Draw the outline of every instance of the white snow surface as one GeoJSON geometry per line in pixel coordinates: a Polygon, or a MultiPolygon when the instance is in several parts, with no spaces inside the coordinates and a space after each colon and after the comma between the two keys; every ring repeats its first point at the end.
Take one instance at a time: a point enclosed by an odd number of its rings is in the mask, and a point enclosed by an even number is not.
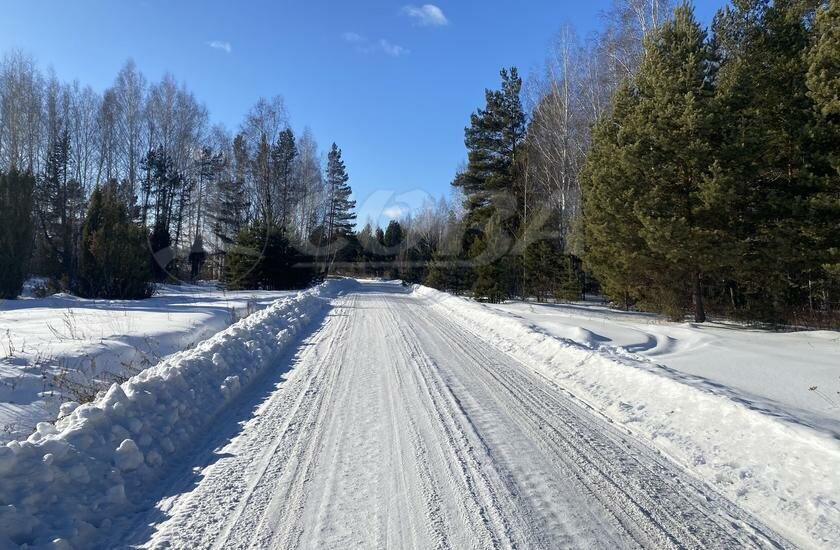
{"type": "Polygon", "coordinates": [[[551,335],[621,359],[628,358],[632,364],[655,370],[659,374],[696,387],[706,392],[728,397],[754,409],[784,420],[816,429],[840,438],[840,332],[832,331],[777,332],[722,322],[711,322],[702,324],[669,322],[653,314],[620,311],[590,302],[552,305],[518,302],[486,306],[508,316],[515,318],[551,335]]]}
{"type": "Polygon", "coordinates": [[[0,444],[14,439],[27,437],[39,422],[53,420],[57,417],[62,403],[78,400],[77,389],[87,392],[89,387],[101,386],[108,387],[112,381],[125,379],[157,363],[170,354],[190,347],[227,327],[240,318],[266,307],[289,293],[260,291],[221,291],[208,284],[159,285],[155,296],[142,300],[88,300],[65,294],[0,302],[0,444]]]}
{"type": "MultiPolygon", "coordinates": [[[[333,301],[333,308],[321,327],[301,345],[287,379],[272,392],[227,443],[209,442],[200,473],[184,471],[170,482],[173,488],[151,513],[140,518],[132,536],[120,531],[120,543],[155,548],[695,548],[786,547],[787,541],[698,480],[569,396],[515,357],[497,348],[474,321],[467,324],[454,313],[469,304],[457,302],[452,310],[440,301],[442,294],[408,290],[394,283],[367,282],[333,301]]],[[[218,429],[237,421],[234,415],[218,429]]]]}
{"type": "Polygon", "coordinates": [[[791,420],[669,372],[639,353],[568,339],[513,314],[422,287],[406,288],[397,283],[337,280],[281,300],[189,350],[171,356],[85,406],[66,405],[57,424],[42,422],[30,438],[0,447],[0,546],[199,548],[493,548],[497,547],[680,548],[840,547],[840,444],[824,425],[791,420]]]}
{"type": "Polygon", "coordinates": [[[251,315],[189,350],[177,353],[121,384],[113,384],[105,395],[88,404],[65,408],[68,413],[54,424],[40,422],[35,433],[23,441],[13,441],[0,448],[0,547],[15,544],[43,545],[55,541],[87,548],[98,529],[108,529],[111,519],[133,507],[126,495],[144,491],[147,483],[156,478],[172,456],[188,448],[195,437],[208,429],[217,413],[266,369],[285,347],[294,341],[297,332],[329,305],[322,295],[334,293],[345,282],[333,281],[277,301],[267,308],[251,315]]]}
{"type": "Polygon", "coordinates": [[[447,295],[425,287],[416,287],[416,293],[483,335],[487,341],[518,358],[552,382],[633,434],[638,435],[802,547],[839,548],[840,542],[840,442],[836,410],[809,392],[807,387],[820,384],[827,391],[840,378],[836,332],[774,333],[735,326],[679,324],[663,322],[649,315],[614,312],[601,307],[541,306],[526,304],[485,305],[447,295]]]}

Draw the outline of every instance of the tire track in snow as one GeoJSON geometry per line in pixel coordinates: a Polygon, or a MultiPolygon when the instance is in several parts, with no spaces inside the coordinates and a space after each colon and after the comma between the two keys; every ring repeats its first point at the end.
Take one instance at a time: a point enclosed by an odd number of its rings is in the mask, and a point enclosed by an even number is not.
{"type": "Polygon", "coordinates": [[[410,547],[427,548],[685,547],[769,547],[786,545],[782,539],[677,466],[619,430],[510,355],[490,345],[472,329],[392,284],[364,284],[359,291],[335,300],[332,315],[302,346],[291,373],[225,450],[232,455],[215,461],[194,491],[175,502],[172,516],[149,543],[182,548],[410,547]]]}
{"type": "MultiPolygon", "coordinates": [[[[298,407],[295,412],[304,417],[297,424],[300,428],[292,432],[294,438],[284,444],[282,453],[277,452],[277,446],[266,453],[270,467],[266,469],[254,485],[248,501],[243,502],[228,533],[217,541],[215,548],[265,548],[270,541],[278,541],[276,548],[293,548],[300,535],[300,518],[306,497],[305,486],[310,479],[317,460],[316,451],[324,435],[323,425],[332,405],[331,401],[345,362],[347,348],[339,346],[351,329],[350,319],[344,312],[347,306],[336,305],[333,314],[340,319],[340,328],[336,329],[337,335],[326,329],[318,342],[327,342],[327,354],[314,360],[320,369],[322,384],[313,384],[304,394],[315,397],[310,399],[307,407],[298,407]],[[286,517],[280,523],[281,510],[286,517]]],[[[317,353],[318,344],[313,342],[310,353],[301,357],[301,363],[309,363],[317,353]]],[[[349,301],[351,309],[355,302],[354,298],[349,301]]]]}
{"type": "MultiPolygon", "coordinates": [[[[288,378],[259,409],[254,417],[243,426],[242,435],[221,451],[233,455],[219,460],[209,467],[199,485],[200,490],[185,495],[175,504],[173,516],[162,525],[149,544],[186,548],[243,546],[231,539],[237,522],[247,509],[247,515],[253,515],[262,504],[254,496],[255,491],[265,489],[265,481],[270,469],[273,476],[283,469],[276,461],[289,453],[277,453],[284,441],[300,438],[300,431],[293,421],[303,412],[311,410],[311,403],[318,392],[314,391],[330,371],[326,367],[326,362],[306,361],[311,355],[316,354],[320,343],[330,343],[331,325],[338,324],[335,330],[343,334],[349,327],[349,319],[331,314],[322,328],[303,343],[303,349],[295,360],[301,368],[292,370],[288,378]]],[[[328,350],[334,351],[334,343],[328,350]]]]}
{"type": "MultiPolygon", "coordinates": [[[[475,546],[488,548],[511,544],[507,522],[499,516],[496,491],[486,472],[481,471],[467,438],[459,426],[438,387],[433,384],[422,368],[423,356],[412,343],[407,331],[408,327],[395,317],[393,308],[389,308],[390,327],[395,327],[399,336],[395,356],[402,359],[395,372],[407,371],[410,380],[402,386],[411,388],[416,400],[414,411],[407,411],[406,418],[414,433],[418,434],[413,416],[418,416],[418,411],[423,411],[430,425],[424,435],[434,443],[440,457],[436,463],[444,465],[445,479],[437,479],[438,486],[460,487],[456,500],[460,503],[459,517],[465,524],[466,530],[472,535],[475,546]]],[[[418,462],[426,472],[425,478],[434,480],[434,476],[425,463],[425,457],[431,456],[423,439],[416,436],[412,439],[420,449],[418,462]]],[[[449,522],[441,515],[438,528],[449,522]]],[[[436,492],[434,485],[427,490],[436,492]]],[[[435,510],[435,516],[439,516],[441,511],[435,510]]],[[[445,531],[440,538],[445,540],[445,531]]]]}
{"type": "MultiPolygon", "coordinates": [[[[516,476],[501,463],[492,448],[493,442],[488,440],[464,408],[451,383],[444,380],[439,367],[428,353],[423,351],[418,334],[424,332],[418,327],[414,326],[409,329],[405,340],[420,359],[424,376],[434,385],[439,396],[439,409],[449,409],[449,415],[460,422],[458,430],[468,441],[469,452],[475,456],[480,448],[482,457],[477,460],[480,469],[493,472],[493,477],[498,480],[492,492],[492,497],[483,501],[485,513],[499,516],[495,523],[504,526],[504,531],[508,537],[505,546],[518,546],[552,548],[557,546],[559,537],[575,529],[569,519],[569,509],[562,514],[555,514],[553,529],[547,528],[546,521],[534,508],[535,492],[517,482],[516,476]]],[[[604,538],[613,538],[615,527],[606,527],[598,536],[604,538]]],[[[555,495],[567,491],[571,487],[564,486],[555,489],[555,495]]],[[[439,325],[441,320],[428,319],[432,324],[439,325]]],[[[541,479],[541,483],[550,484],[551,480],[541,479]]],[[[487,480],[487,471],[480,475],[487,480]]],[[[551,506],[544,498],[542,503],[551,506]]]]}
{"type": "MultiPolygon", "coordinates": [[[[417,423],[407,405],[408,399],[412,394],[417,395],[417,386],[406,382],[403,371],[410,371],[410,366],[405,356],[393,350],[389,359],[393,359],[392,368],[386,369],[391,383],[387,385],[395,390],[387,393],[392,420],[397,417],[404,422],[403,430],[400,430],[400,422],[391,421],[394,441],[399,441],[403,434],[408,440],[407,445],[397,444],[399,459],[395,465],[401,472],[400,481],[402,488],[400,494],[407,495],[412,489],[404,472],[405,466],[410,463],[414,465],[420,483],[419,487],[423,502],[424,523],[434,548],[450,548],[450,543],[447,533],[447,520],[443,512],[443,500],[437,488],[429,464],[430,452],[421,434],[417,423]],[[406,445],[411,452],[410,455],[406,452],[406,445]],[[406,456],[411,456],[411,462],[407,461],[406,456]]],[[[397,326],[395,318],[391,313],[389,327],[397,326]]],[[[405,547],[405,541],[401,540],[399,547],[405,547]]],[[[419,533],[414,529],[415,539],[419,533]]],[[[389,526],[393,519],[388,517],[389,526]]],[[[396,521],[401,521],[397,516],[396,521]]]]}
{"type": "Polygon", "coordinates": [[[498,472],[492,469],[492,462],[485,462],[491,468],[482,468],[482,461],[472,443],[477,434],[467,432],[457,418],[459,413],[452,405],[451,398],[430,370],[425,356],[413,340],[409,327],[395,320],[394,326],[398,328],[401,346],[414,361],[412,372],[414,385],[423,389],[425,400],[423,405],[429,417],[434,419],[439,429],[438,442],[444,452],[455,458],[449,465],[458,465],[450,470],[449,481],[462,488],[461,500],[464,507],[464,514],[469,516],[470,528],[477,540],[479,531],[487,538],[479,539],[481,547],[513,546],[510,521],[499,513],[502,500],[509,500],[509,495],[498,489],[503,485],[498,479],[498,472]]]}
{"type": "Polygon", "coordinates": [[[666,462],[662,457],[622,434],[606,422],[547,385],[546,381],[503,351],[489,345],[469,328],[439,314],[433,316],[419,308],[414,308],[418,316],[427,315],[426,327],[434,327],[453,348],[477,360],[464,363],[480,378],[493,381],[483,384],[500,406],[511,412],[520,426],[561,460],[566,469],[571,470],[586,489],[601,502],[610,514],[617,518],[638,543],[645,546],[690,548],[725,547],[778,547],[779,536],[694,479],[675,465],[666,462]]]}

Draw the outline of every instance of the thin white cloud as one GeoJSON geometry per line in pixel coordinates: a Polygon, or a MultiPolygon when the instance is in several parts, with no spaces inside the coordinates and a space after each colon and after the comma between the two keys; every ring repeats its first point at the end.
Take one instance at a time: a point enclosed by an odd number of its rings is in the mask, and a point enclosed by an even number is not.
{"type": "Polygon", "coordinates": [[[438,6],[431,4],[426,4],[421,6],[408,5],[403,7],[402,13],[415,19],[420,26],[444,26],[449,24],[449,21],[443,12],[438,6]]]}
{"type": "Polygon", "coordinates": [[[411,53],[407,49],[399,45],[391,43],[384,39],[380,39],[379,44],[383,52],[388,55],[392,57],[399,57],[406,54],[411,53]]]}
{"type": "Polygon", "coordinates": [[[211,48],[223,51],[229,54],[232,52],[232,46],[230,42],[225,41],[213,40],[205,44],[211,48]]]}
{"type": "Polygon", "coordinates": [[[355,44],[367,42],[365,38],[357,33],[353,32],[347,32],[342,35],[343,39],[349,43],[353,43],[355,44]]]}
{"type": "Polygon", "coordinates": [[[373,42],[364,36],[354,32],[346,32],[342,34],[343,40],[349,44],[353,45],[357,52],[368,54],[377,53],[383,53],[392,57],[399,57],[411,53],[408,49],[400,45],[392,43],[385,39],[373,42]]]}

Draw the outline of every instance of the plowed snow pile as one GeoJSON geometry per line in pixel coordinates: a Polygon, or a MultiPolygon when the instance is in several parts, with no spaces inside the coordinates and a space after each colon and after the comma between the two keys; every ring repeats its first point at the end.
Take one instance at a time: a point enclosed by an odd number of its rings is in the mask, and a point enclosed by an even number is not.
{"type": "MultiPolygon", "coordinates": [[[[619,425],[651,442],[658,449],[685,466],[735,502],[800,544],[828,548],[840,546],[840,439],[824,426],[831,426],[831,418],[813,424],[794,421],[792,415],[773,414],[730,391],[708,391],[698,384],[687,383],[665,373],[662,368],[640,354],[621,353],[567,337],[563,338],[524,318],[499,312],[496,308],[461,299],[426,287],[418,286],[413,291],[432,307],[441,309],[482,336],[490,344],[512,355],[619,425]]],[[[566,320],[565,329],[570,330],[574,320],[566,320]]],[[[733,362],[729,367],[734,370],[740,366],[733,362]]],[[[696,354],[704,353],[699,345],[696,354]]]]}
{"type": "Polygon", "coordinates": [[[187,351],[176,354],[120,385],[114,384],[104,397],[74,409],[65,407],[57,424],[39,423],[36,432],[24,441],[14,441],[0,448],[0,534],[0,547],[12,544],[47,544],[58,537],[82,548],[97,528],[107,528],[112,518],[131,509],[131,503],[126,495],[142,491],[144,485],[160,476],[171,459],[189,447],[192,440],[208,428],[217,413],[266,369],[274,366],[273,360],[297,341],[298,333],[329,306],[328,299],[353,282],[330,281],[315,288],[278,301],[266,309],[252,315],[187,351]]]}
{"type": "Polygon", "coordinates": [[[840,438],[840,332],[823,330],[780,332],[728,322],[714,321],[701,324],[670,322],[655,314],[615,310],[593,302],[581,302],[565,304],[538,304],[526,302],[508,302],[486,306],[505,316],[513,317],[553,336],[571,341],[599,352],[630,359],[635,366],[643,365],[659,374],[696,387],[706,392],[726,396],[767,414],[832,434],[840,438]]]}
{"type": "Polygon", "coordinates": [[[157,363],[170,354],[187,349],[217,333],[249,314],[267,307],[276,300],[292,293],[264,291],[222,291],[209,284],[159,285],[156,296],[141,300],[82,299],[68,294],[58,294],[42,298],[25,298],[0,302],[0,443],[25,438],[33,432],[37,423],[56,419],[62,402],[82,400],[114,381],[122,381],[157,363]]]}

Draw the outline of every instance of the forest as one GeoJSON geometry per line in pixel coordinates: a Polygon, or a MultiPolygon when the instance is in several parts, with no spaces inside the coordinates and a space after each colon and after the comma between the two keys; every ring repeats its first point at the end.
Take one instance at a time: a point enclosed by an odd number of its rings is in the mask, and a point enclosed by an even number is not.
{"type": "Polygon", "coordinates": [[[336,143],[323,154],[310,130],[293,133],[282,96],[257,100],[234,132],[211,122],[207,108],[172,74],[150,83],[130,59],[102,94],[77,82],[63,83],[21,52],[6,53],[0,67],[0,298],[16,298],[28,277],[40,277],[42,293],[65,291],[86,297],[141,298],[153,293],[155,281],[208,279],[221,281],[229,288],[297,289],[332,274],[397,278],[492,302],[508,299],[579,300],[596,294],[615,305],[704,322],[709,315],[787,325],[837,327],[840,317],[840,0],[735,0],[717,13],[709,29],[699,23],[690,4],[673,5],[663,0],[616,0],[599,33],[581,38],[568,24],[560,30],[542,68],[524,78],[515,67],[501,69],[499,87],[485,92],[485,103],[471,114],[464,136],[468,159],[452,180],[452,194],[381,227],[356,218],[349,170],[336,143]]]}

